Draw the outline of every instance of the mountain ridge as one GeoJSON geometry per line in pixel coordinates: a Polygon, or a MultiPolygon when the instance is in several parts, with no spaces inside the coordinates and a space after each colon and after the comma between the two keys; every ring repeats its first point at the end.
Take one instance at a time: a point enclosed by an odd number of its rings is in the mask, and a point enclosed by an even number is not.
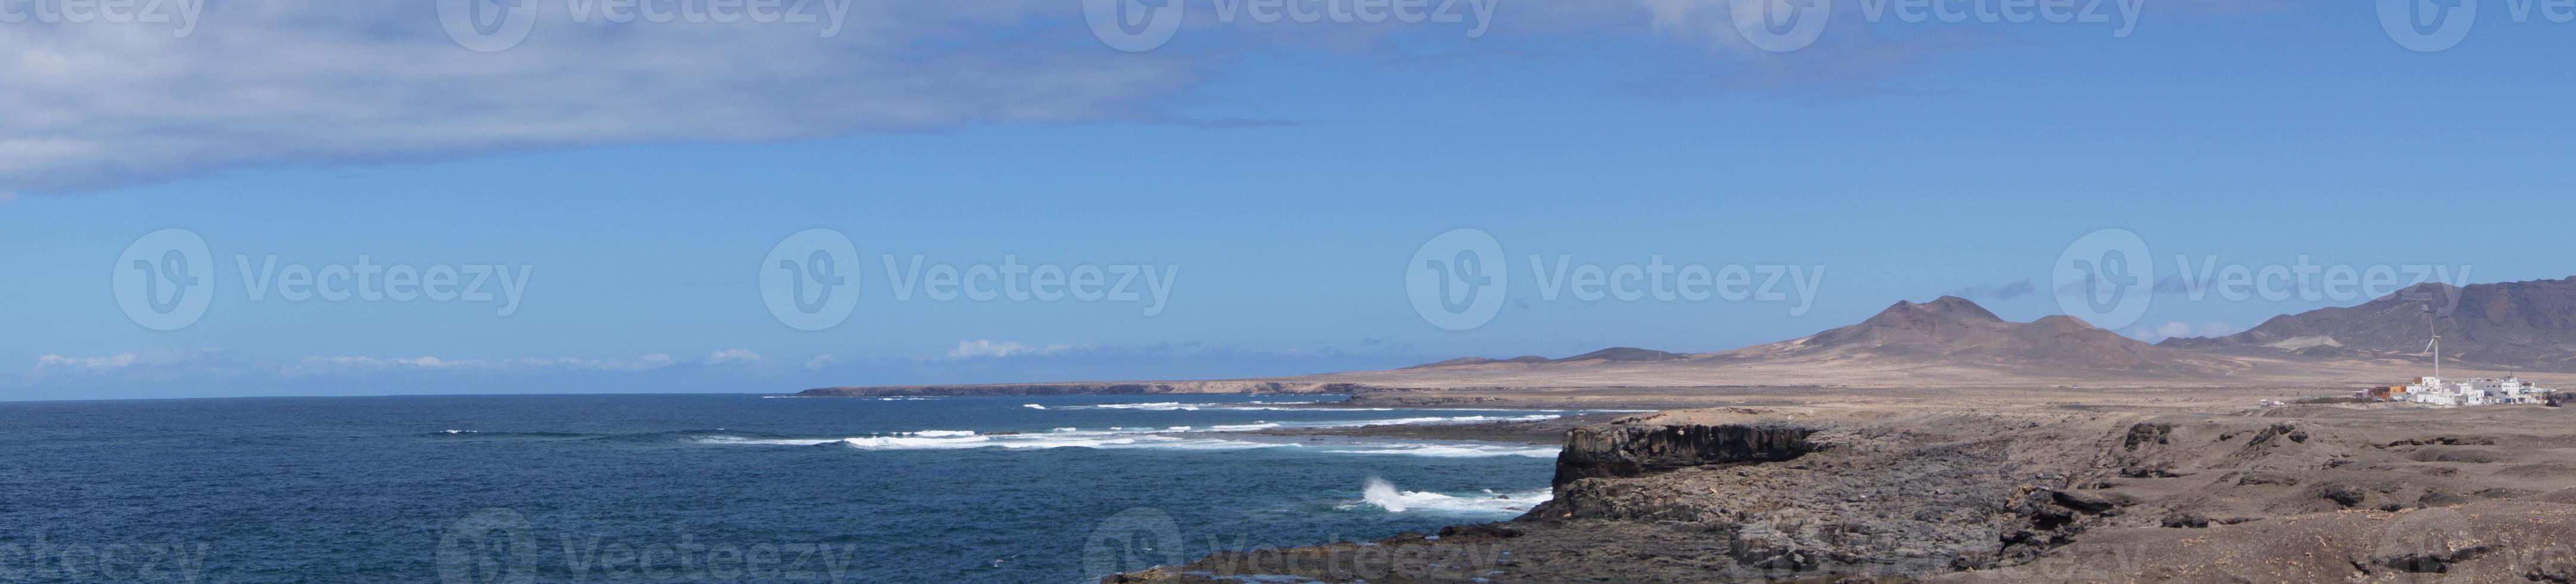
{"type": "Polygon", "coordinates": [[[2164,340],[2159,346],[2186,350],[2244,355],[2282,355],[2368,359],[2429,360],[2426,344],[2437,329],[2443,338],[2443,362],[2555,371],[2576,371],[2576,276],[2564,279],[2476,284],[2459,287],[2436,283],[2419,284],[2357,306],[2328,308],[2277,316],[2245,332],[2215,337],[2181,337],[2164,340]]]}

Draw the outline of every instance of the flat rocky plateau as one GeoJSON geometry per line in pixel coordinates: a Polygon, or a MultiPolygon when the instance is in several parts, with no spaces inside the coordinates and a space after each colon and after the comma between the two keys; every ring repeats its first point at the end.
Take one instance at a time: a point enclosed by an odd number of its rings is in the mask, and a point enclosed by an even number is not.
{"type": "MultiPolygon", "coordinates": [[[[1647,393],[1689,403],[1745,403],[1572,421],[1557,429],[1526,424],[1484,434],[1453,427],[1447,437],[1503,439],[1536,431],[1562,432],[1553,500],[1516,519],[1372,541],[1221,553],[1190,563],[1110,576],[1104,582],[2149,582],[2576,582],[2576,409],[2529,406],[2435,409],[2388,404],[2256,405],[2282,392],[2243,388],[2126,391],[2023,389],[1879,391],[1802,388],[1667,388],[1615,400],[1642,402],[1647,393]]],[[[1445,394],[1524,406],[1548,402],[1542,391],[1462,390],[1445,394]]],[[[1595,388],[1587,397],[1622,396],[1595,388]]]]}

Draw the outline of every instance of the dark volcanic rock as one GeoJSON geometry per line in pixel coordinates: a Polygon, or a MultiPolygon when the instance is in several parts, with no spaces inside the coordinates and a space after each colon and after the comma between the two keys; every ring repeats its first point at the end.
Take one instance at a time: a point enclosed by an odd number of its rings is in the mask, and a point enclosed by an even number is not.
{"type": "Polygon", "coordinates": [[[1568,433],[1563,453],[1559,456],[1553,484],[1560,487],[1577,479],[1604,477],[1632,477],[1681,468],[1728,463],[1785,461],[1797,458],[1817,449],[1806,440],[1816,429],[1783,424],[1737,425],[1677,425],[1661,426],[1616,424],[1576,428],[1568,433]]]}

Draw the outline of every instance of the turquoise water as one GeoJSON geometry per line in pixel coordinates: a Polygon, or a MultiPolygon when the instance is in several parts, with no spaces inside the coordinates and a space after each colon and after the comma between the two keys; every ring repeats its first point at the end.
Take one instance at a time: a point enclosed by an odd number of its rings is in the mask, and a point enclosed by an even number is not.
{"type": "Polygon", "coordinates": [[[1212,551],[1366,538],[1511,517],[1544,498],[1555,449],[1522,445],[1255,436],[1240,431],[1263,427],[1474,421],[1555,415],[1563,412],[1330,409],[1302,397],[783,398],[740,395],[311,397],[307,398],[0,403],[0,581],[477,582],[637,581],[1074,582],[1212,551]],[[1390,485],[1368,493],[1372,477],[1390,485]]]}

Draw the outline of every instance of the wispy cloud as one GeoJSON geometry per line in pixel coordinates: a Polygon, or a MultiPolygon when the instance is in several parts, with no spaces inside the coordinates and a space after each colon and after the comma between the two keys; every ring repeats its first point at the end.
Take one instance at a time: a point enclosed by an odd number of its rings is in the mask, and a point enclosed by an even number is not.
{"type": "Polygon", "coordinates": [[[1016,342],[984,340],[961,341],[956,348],[945,354],[944,358],[948,360],[993,359],[1017,356],[1033,356],[1058,354],[1079,348],[1073,345],[1057,344],[1034,346],[1016,342]]]}
{"type": "Polygon", "coordinates": [[[109,376],[150,379],[178,376],[272,376],[286,378],[353,376],[393,372],[438,372],[510,374],[556,372],[647,372],[682,367],[757,366],[768,362],[756,353],[742,348],[717,351],[702,359],[690,360],[657,353],[630,358],[593,358],[571,357],[491,359],[435,357],[312,356],[283,361],[250,358],[228,350],[210,348],[191,350],[152,350],[93,356],[40,355],[28,377],[37,382],[109,376]]]}
{"type": "MultiPolygon", "coordinates": [[[[167,26],[23,23],[0,38],[0,73],[0,192],[68,192],[144,184],[246,167],[339,165],[434,159],[512,150],[672,141],[777,141],[944,129],[983,124],[1125,121],[1209,128],[1262,128],[1298,122],[1226,115],[1202,117],[1175,111],[1224,67],[1258,51],[1348,52],[1397,34],[1390,25],[1266,26],[1193,18],[1185,35],[1201,44],[1133,54],[1110,49],[1089,34],[1079,3],[1050,0],[858,3],[828,38],[817,24],[574,22],[562,3],[537,2],[535,35],[494,54],[467,50],[448,36],[429,4],[414,0],[346,0],[326,3],[206,2],[202,25],[177,38],[167,26]]],[[[1726,0],[1557,0],[1513,5],[1496,16],[1515,39],[1575,36],[1678,44],[1706,49],[1711,68],[1637,83],[1641,92],[1679,96],[1706,91],[1778,91],[1825,95],[1860,95],[1894,90],[1886,80],[1923,67],[1934,57],[1981,44],[1938,27],[1889,35],[1853,17],[1836,17],[1823,43],[1789,54],[1754,49],[1736,33],[1726,0]]],[[[2212,14],[2271,9],[2284,0],[2175,0],[2178,12],[2212,14]]]]}
{"type": "Polygon", "coordinates": [[[2145,342],[2154,343],[2176,337],[2211,337],[2228,335],[2237,332],[2233,326],[2218,322],[2208,322],[2197,325],[2178,321],[2174,321],[2158,326],[2137,328],[2133,333],[2132,337],[2145,342]]]}
{"type": "Polygon", "coordinates": [[[431,4],[412,0],[352,0],[332,3],[209,3],[203,25],[184,38],[138,25],[14,25],[0,40],[0,74],[12,80],[0,94],[0,191],[73,191],[149,182],[242,166],[357,163],[442,157],[500,150],[675,140],[772,141],[955,127],[968,124],[1152,118],[1152,101],[1192,86],[1193,61],[1176,55],[1133,55],[1107,50],[1072,26],[1029,27],[1051,21],[1078,25],[1078,5],[1029,1],[861,3],[838,34],[823,39],[817,27],[772,23],[575,23],[559,3],[540,2],[535,33],[518,46],[493,54],[466,50],[446,34],[431,4]]]}
{"type": "Polygon", "coordinates": [[[2008,301],[2037,294],[2038,290],[2033,280],[2026,279],[2009,283],[1975,286],[1949,291],[1949,295],[1982,300],[2008,301]]]}

